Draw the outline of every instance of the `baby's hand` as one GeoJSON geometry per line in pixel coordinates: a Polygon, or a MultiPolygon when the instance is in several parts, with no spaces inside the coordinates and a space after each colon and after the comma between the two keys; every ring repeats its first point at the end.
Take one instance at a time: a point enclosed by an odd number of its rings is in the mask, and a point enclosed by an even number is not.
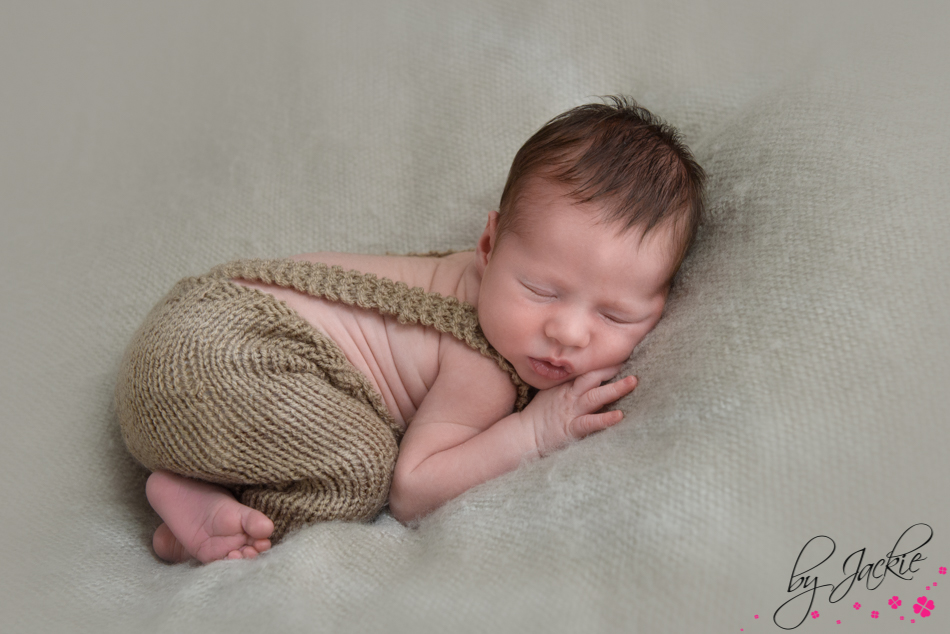
{"type": "Polygon", "coordinates": [[[637,386],[637,377],[629,376],[619,381],[601,386],[602,382],[611,378],[619,372],[620,365],[585,373],[570,382],[539,392],[523,412],[533,424],[536,444],[539,455],[544,456],[562,447],[571,441],[581,439],[592,433],[614,425],[622,420],[624,414],[618,410],[595,413],[605,405],[615,401],[630,393],[637,386]]]}

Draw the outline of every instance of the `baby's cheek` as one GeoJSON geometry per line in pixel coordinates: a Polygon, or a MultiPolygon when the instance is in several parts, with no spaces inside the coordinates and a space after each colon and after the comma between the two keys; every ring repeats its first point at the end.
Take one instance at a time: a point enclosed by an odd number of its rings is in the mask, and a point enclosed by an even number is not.
{"type": "Polygon", "coordinates": [[[496,315],[480,324],[483,332],[490,345],[504,357],[509,359],[518,349],[519,334],[517,318],[510,313],[500,316],[496,315]]]}
{"type": "Polygon", "coordinates": [[[605,365],[606,366],[613,365],[624,362],[629,358],[637,344],[642,340],[643,336],[637,333],[636,335],[618,336],[610,348],[611,353],[611,357],[605,365]]]}
{"type": "Polygon", "coordinates": [[[530,310],[526,310],[521,306],[514,304],[507,310],[495,325],[499,335],[505,339],[510,343],[517,345],[528,339],[532,333],[540,329],[536,317],[530,310]]]}

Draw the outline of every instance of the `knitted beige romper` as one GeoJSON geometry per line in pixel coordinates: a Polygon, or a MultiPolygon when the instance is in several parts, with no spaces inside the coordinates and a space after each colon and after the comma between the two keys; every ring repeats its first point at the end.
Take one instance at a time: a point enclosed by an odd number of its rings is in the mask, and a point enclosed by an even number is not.
{"type": "Polygon", "coordinates": [[[386,503],[402,432],[369,380],[347,360],[338,346],[282,302],[267,293],[232,283],[231,279],[253,280],[294,289],[314,296],[395,316],[401,323],[418,323],[454,336],[499,364],[511,377],[518,390],[516,409],[525,407],[529,390],[513,369],[485,340],[472,305],[391,280],[323,264],[285,260],[242,260],[216,267],[208,275],[183,279],[154,307],[132,340],[121,365],[116,392],[116,409],[123,436],[131,453],[151,471],[164,470],[229,487],[241,502],[264,513],[275,523],[274,542],[289,531],[320,520],[371,520],[386,503]]]}

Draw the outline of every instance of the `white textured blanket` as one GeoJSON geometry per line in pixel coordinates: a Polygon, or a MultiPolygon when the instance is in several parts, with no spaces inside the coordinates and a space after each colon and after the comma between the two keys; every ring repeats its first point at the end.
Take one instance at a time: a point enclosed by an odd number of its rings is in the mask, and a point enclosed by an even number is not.
{"type": "Polygon", "coordinates": [[[778,632],[777,623],[804,632],[899,631],[946,631],[950,620],[950,511],[945,496],[950,474],[950,165],[948,11],[942,3],[613,0],[572,1],[222,2],[4,2],[0,7],[0,285],[0,431],[0,632],[367,632],[778,632]],[[124,452],[110,402],[120,353],[151,305],[179,278],[240,257],[270,257],[315,250],[402,252],[470,246],[497,201],[514,151],[547,118],[598,95],[625,92],[681,129],[709,175],[709,217],[678,282],[664,320],[635,352],[627,369],[642,378],[621,425],[460,496],[413,530],[384,515],[370,525],[326,524],[304,530],[256,561],[170,566],[155,560],[148,543],[158,521],[143,496],[144,471],[124,452]]]}

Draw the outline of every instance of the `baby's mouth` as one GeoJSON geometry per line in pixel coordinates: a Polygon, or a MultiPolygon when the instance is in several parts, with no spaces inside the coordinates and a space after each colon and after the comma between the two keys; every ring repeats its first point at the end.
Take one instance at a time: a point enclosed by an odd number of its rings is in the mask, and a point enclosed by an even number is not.
{"type": "Polygon", "coordinates": [[[573,369],[569,362],[553,359],[538,359],[529,357],[529,361],[535,373],[544,378],[551,380],[562,380],[571,375],[573,369]]]}

